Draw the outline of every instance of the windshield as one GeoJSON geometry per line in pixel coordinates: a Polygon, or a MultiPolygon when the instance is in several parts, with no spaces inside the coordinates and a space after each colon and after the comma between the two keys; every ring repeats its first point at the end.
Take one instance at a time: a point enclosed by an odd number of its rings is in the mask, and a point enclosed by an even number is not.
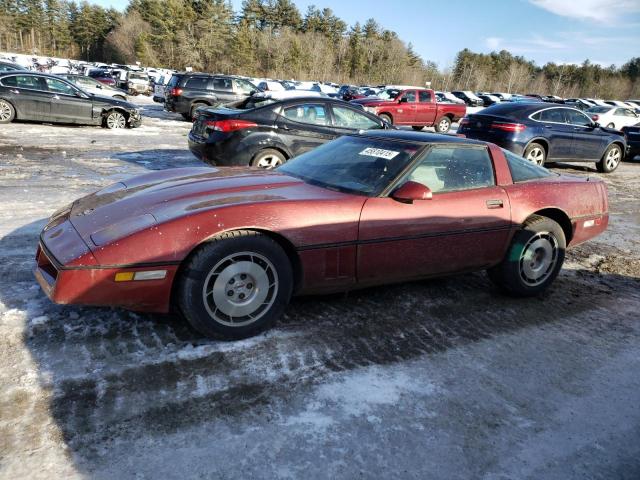
{"type": "Polygon", "coordinates": [[[279,171],[301,179],[310,184],[333,190],[361,195],[372,196],[379,195],[390,182],[404,169],[421,146],[417,144],[372,138],[345,136],[292,159],[277,169],[279,171]]]}
{"type": "Polygon", "coordinates": [[[385,100],[390,99],[395,99],[401,91],[397,89],[386,89],[377,94],[378,97],[385,100]]]}
{"type": "Polygon", "coordinates": [[[596,107],[592,107],[587,110],[587,112],[592,113],[605,113],[611,110],[612,108],[613,107],[597,106],[596,107]]]}

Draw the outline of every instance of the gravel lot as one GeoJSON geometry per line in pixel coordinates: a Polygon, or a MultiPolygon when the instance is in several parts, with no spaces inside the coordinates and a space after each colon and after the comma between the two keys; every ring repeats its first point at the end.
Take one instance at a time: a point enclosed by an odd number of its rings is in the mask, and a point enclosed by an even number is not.
{"type": "MultiPolygon", "coordinates": [[[[565,267],[551,291],[538,298],[515,301],[496,292],[482,273],[367,290],[350,294],[296,299],[275,330],[240,343],[205,340],[174,317],[138,314],[115,309],[68,307],[50,304],[30,273],[38,235],[48,216],[61,205],[119,179],[157,169],[198,164],[185,147],[189,124],[142,98],[145,124],[137,130],[109,131],[100,128],[55,126],[23,123],[0,126],[0,338],[0,478],[339,478],[640,479],[640,162],[625,162],[615,173],[604,177],[610,186],[611,226],[602,237],[570,251],[565,267]]],[[[599,175],[589,166],[556,166],[558,170],[585,175],[599,175]]]]}

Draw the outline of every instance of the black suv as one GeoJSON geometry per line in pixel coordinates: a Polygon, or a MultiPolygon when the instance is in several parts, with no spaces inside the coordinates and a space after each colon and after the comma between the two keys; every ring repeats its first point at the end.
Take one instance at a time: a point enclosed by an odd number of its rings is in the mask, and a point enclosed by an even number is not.
{"type": "Polygon", "coordinates": [[[15,119],[57,123],[68,123],[90,125],[101,125],[107,128],[139,127],[141,123],[140,113],[133,104],[120,100],[88,93],[62,78],[54,75],[22,71],[0,72],[0,124],[11,122],[15,119]]]}
{"type": "Polygon", "coordinates": [[[217,106],[222,104],[241,100],[261,90],[250,82],[238,77],[223,75],[215,75],[203,73],[177,73],[172,76],[165,89],[165,98],[164,107],[166,111],[180,113],[187,120],[191,120],[197,108],[205,106],[217,106]]]}

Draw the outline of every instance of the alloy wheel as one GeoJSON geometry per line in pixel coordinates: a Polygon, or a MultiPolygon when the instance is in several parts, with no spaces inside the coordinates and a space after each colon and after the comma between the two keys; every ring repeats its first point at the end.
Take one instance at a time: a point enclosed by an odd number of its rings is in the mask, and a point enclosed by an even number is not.
{"type": "Polygon", "coordinates": [[[445,132],[449,129],[450,125],[450,121],[446,119],[443,119],[439,122],[438,127],[438,131],[441,132],[445,132]]]}
{"type": "Polygon", "coordinates": [[[4,101],[0,101],[0,121],[8,121],[11,117],[11,107],[5,102],[4,101]]]}
{"type": "Polygon", "coordinates": [[[607,169],[611,171],[611,170],[615,169],[620,161],[621,157],[621,151],[617,148],[612,148],[607,154],[606,159],[605,157],[605,162],[607,169]]]}
{"type": "Polygon", "coordinates": [[[544,152],[541,147],[535,147],[531,149],[531,150],[528,154],[526,158],[526,159],[535,163],[538,165],[543,165],[544,163],[544,152]]]}
{"type": "Polygon", "coordinates": [[[256,166],[266,169],[272,169],[277,167],[283,163],[281,159],[277,156],[272,154],[266,154],[259,159],[256,166]]]}
{"type": "Polygon", "coordinates": [[[533,287],[540,285],[552,274],[558,260],[558,241],[552,233],[548,232],[540,232],[531,238],[524,247],[519,262],[519,271],[521,278],[526,285],[533,287]]]}
{"type": "Polygon", "coordinates": [[[112,129],[119,128],[125,128],[126,124],[126,120],[123,114],[116,112],[111,112],[107,117],[106,123],[108,128],[112,129]]]}
{"type": "Polygon", "coordinates": [[[209,315],[217,322],[223,325],[237,327],[246,326],[256,321],[269,311],[277,296],[279,283],[277,272],[272,263],[264,256],[253,252],[241,252],[228,255],[217,263],[211,270],[205,280],[202,292],[205,307],[209,315]]]}

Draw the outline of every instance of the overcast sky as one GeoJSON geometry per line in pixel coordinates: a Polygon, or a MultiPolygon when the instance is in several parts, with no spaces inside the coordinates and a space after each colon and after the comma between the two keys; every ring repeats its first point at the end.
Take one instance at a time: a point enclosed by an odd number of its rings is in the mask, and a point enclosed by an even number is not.
{"type": "MultiPolygon", "coordinates": [[[[533,60],[540,65],[547,62],[580,63],[588,57],[593,63],[621,65],[633,56],[640,56],[640,0],[459,0],[447,2],[430,2],[423,0],[293,0],[303,15],[309,5],[314,4],[319,8],[329,7],[341,18],[351,25],[357,21],[363,22],[371,17],[386,28],[396,31],[403,40],[412,43],[419,54],[426,60],[436,61],[441,68],[451,65],[457,52],[465,47],[477,52],[505,49],[533,60]]],[[[90,0],[94,3],[123,10],[128,4],[128,0],[90,0]]],[[[235,10],[240,11],[242,0],[232,0],[235,10]]]]}

